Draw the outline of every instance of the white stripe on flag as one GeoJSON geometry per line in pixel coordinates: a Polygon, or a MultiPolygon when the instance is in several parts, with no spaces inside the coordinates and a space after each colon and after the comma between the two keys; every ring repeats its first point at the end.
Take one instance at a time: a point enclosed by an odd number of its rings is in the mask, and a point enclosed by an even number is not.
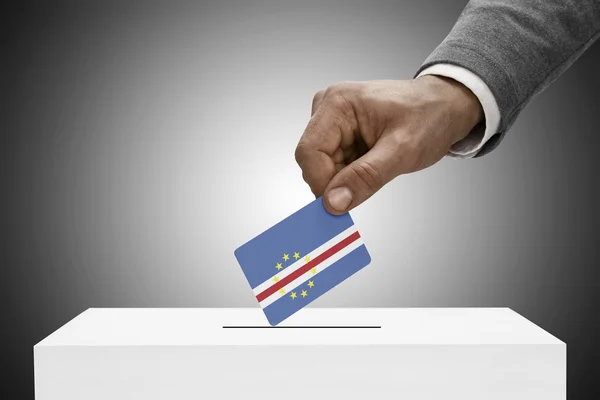
{"type": "Polygon", "coordinates": [[[284,287],[283,287],[285,294],[282,294],[278,291],[275,292],[258,304],[263,308],[264,308],[286,295],[290,295],[290,291],[297,288],[301,284],[310,278],[315,276],[359,247],[364,244],[362,238],[359,238],[353,242],[316,266],[316,274],[313,274],[311,270],[308,271],[284,287]]]}
{"type": "MultiPolygon", "coordinates": [[[[352,234],[357,230],[355,225],[353,225],[348,228],[309,253],[302,255],[299,259],[289,266],[279,272],[276,273],[268,279],[253,289],[255,296],[259,294],[276,283],[274,279],[276,277],[280,280],[284,278],[306,264],[305,257],[309,256],[311,260],[317,257],[317,256],[352,234]]],[[[276,268],[274,264],[272,268],[276,268]]]]}

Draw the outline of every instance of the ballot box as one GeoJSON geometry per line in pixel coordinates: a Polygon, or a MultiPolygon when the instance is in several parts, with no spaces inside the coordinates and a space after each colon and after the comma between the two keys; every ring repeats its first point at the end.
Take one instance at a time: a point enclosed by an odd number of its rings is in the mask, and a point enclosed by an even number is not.
{"type": "Polygon", "coordinates": [[[63,400],[254,399],[301,400],[370,399],[557,400],[566,399],[566,344],[510,309],[504,308],[309,308],[298,312],[278,326],[270,327],[261,310],[256,308],[226,309],[89,309],[34,346],[35,394],[37,400],[63,400]]]}

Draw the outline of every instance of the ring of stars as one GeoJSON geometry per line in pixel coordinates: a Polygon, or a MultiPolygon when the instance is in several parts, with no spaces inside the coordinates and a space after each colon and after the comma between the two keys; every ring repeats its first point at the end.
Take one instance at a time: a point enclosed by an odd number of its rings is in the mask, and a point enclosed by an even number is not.
{"type": "MultiPolygon", "coordinates": [[[[305,299],[308,295],[307,289],[302,289],[300,292],[300,296],[305,299]]],[[[284,253],[282,258],[284,262],[289,261],[290,257],[288,253],[284,253]]],[[[292,291],[290,294],[291,299],[295,299],[299,296],[296,291],[292,291]]],[[[278,271],[284,268],[282,262],[278,262],[275,266],[278,271]]],[[[301,257],[299,252],[294,252],[293,255],[294,260],[299,260],[301,257]]],[[[315,285],[313,280],[309,280],[307,284],[308,288],[312,289],[315,285]]],[[[304,261],[307,263],[311,261],[310,255],[309,257],[308,255],[304,257],[304,261]]],[[[279,291],[280,295],[285,295],[286,291],[282,287],[279,291]]],[[[312,268],[311,271],[312,275],[314,275],[318,272],[316,268],[312,268]]],[[[279,282],[280,280],[278,276],[274,276],[273,279],[274,282],[279,282]]]]}

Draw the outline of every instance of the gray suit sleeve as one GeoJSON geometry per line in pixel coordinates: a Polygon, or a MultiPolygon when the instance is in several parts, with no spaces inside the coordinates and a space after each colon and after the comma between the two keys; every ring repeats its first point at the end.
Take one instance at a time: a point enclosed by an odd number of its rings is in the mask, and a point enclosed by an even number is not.
{"type": "Polygon", "coordinates": [[[600,35],[600,0],[470,0],[450,33],[425,61],[416,75],[429,66],[441,63],[457,65],[467,69],[480,77],[488,86],[495,97],[500,110],[501,119],[497,133],[489,139],[475,157],[481,157],[496,148],[525,106],[538,94],[552,83],[584,53],[600,35]]]}

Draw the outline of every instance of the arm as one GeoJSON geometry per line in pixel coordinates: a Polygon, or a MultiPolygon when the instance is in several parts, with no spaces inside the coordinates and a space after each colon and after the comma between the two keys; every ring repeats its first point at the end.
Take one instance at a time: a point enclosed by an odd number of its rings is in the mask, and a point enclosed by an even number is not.
{"type": "Polygon", "coordinates": [[[355,208],[399,175],[415,172],[433,165],[446,155],[453,154],[466,157],[481,156],[495,148],[527,103],[569,67],[600,36],[600,0],[471,0],[451,32],[423,64],[416,75],[428,74],[408,81],[384,81],[350,82],[334,85],[316,94],[313,100],[312,116],[296,149],[295,155],[304,179],[316,196],[324,195],[324,205],[332,214],[340,214],[355,208]]]}
{"type": "Polygon", "coordinates": [[[485,83],[495,98],[500,116],[497,127],[483,137],[480,132],[474,132],[469,139],[473,142],[472,136],[478,136],[479,146],[475,145],[475,157],[482,156],[497,147],[520,113],[531,100],[553,82],[581,56],[600,36],[600,1],[596,0],[470,0],[451,32],[426,60],[418,71],[417,76],[430,68],[440,68],[441,64],[456,66],[470,71],[485,83]]]}

